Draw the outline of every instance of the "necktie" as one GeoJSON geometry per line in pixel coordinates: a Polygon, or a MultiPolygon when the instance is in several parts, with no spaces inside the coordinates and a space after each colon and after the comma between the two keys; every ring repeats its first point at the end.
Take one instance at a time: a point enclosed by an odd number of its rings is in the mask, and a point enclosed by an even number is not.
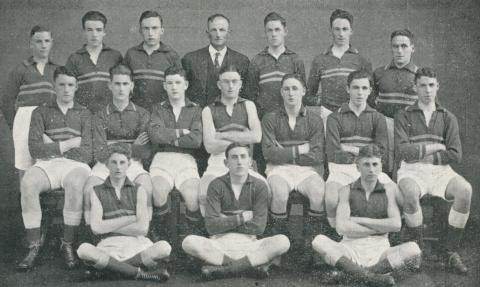
{"type": "Polygon", "coordinates": [[[214,63],[215,69],[218,72],[220,68],[219,58],[220,56],[220,52],[216,52],[215,55],[214,63]]]}

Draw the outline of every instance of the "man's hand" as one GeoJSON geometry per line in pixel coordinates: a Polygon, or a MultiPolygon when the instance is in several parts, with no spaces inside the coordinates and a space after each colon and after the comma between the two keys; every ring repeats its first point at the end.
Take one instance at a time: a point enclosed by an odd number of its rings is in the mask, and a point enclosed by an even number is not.
{"type": "Polygon", "coordinates": [[[43,141],[43,143],[47,144],[50,143],[54,143],[54,142],[50,137],[45,134],[42,135],[43,141]]]}
{"type": "Polygon", "coordinates": [[[62,154],[74,148],[80,147],[81,143],[81,137],[76,137],[63,141],[59,142],[59,144],[60,150],[62,154]]]}
{"type": "Polygon", "coordinates": [[[300,154],[305,154],[309,152],[310,151],[310,147],[309,143],[304,143],[306,144],[299,145],[298,148],[300,154]]]}
{"type": "Polygon", "coordinates": [[[184,129],[182,130],[183,134],[183,135],[187,135],[190,134],[190,130],[186,129],[184,129]]]}
{"type": "Polygon", "coordinates": [[[245,211],[243,213],[242,211],[242,215],[245,223],[246,222],[251,221],[253,218],[253,212],[251,211],[245,211]]]}
{"type": "Polygon", "coordinates": [[[426,154],[428,155],[439,151],[443,151],[446,150],[446,146],[443,144],[438,143],[435,143],[431,144],[427,144],[425,150],[426,148],[426,154]]]}
{"type": "Polygon", "coordinates": [[[145,132],[141,132],[136,139],[133,144],[136,145],[144,145],[148,143],[149,141],[149,137],[147,133],[145,132]]]}

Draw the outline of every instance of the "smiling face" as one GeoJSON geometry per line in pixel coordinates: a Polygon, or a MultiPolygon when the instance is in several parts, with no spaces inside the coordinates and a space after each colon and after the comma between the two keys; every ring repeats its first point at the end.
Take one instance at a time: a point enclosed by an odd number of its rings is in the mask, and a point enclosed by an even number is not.
{"type": "Polygon", "coordinates": [[[209,21],[206,33],[209,39],[210,43],[215,49],[219,50],[223,49],[226,45],[229,34],[229,26],[228,22],[225,18],[221,17],[215,17],[210,23],[209,21]]]}
{"type": "Polygon", "coordinates": [[[172,101],[184,100],[185,98],[185,91],[186,91],[188,87],[188,83],[183,76],[182,76],[178,74],[175,74],[171,75],[167,75],[165,79],[164,85],[164,89],[165,89],[168,95],[169,100],[172,101]]]}
{"type": "Polygon", "coordinates": [[[145,44],[150,47],[153,47],[159,44],[161,39],[161,35],[165,32],[161,24],[160,18],[158,17],[149,17],[151,18],[146,18],[141,21],[140,30],[141,35],[142,33],[144,44],[145,44]]]}
{"type": "Polygon", "coordinates": [[[414,45],[412,44],[410,39],[406,36],[398,35],[393,38],[391,42],[391,47],[394,61],[397,66],[402,67],[408,64],[411,60],[412,55],[414,51],[414,45]]]}
{"type": "Polygon", "coordinates": [[[114,74],[109,84],[109,88],[112,92],[113,97],[115,100],[123,102],[124,101],[128,101],[131,93],[133,90],[134,84],[129,75],[119,74],[114,74]]]}
{"type": "Polygon", "coordinates": [[[76,90],[77,90],[77,82],[75,78],[64,74],[59,74],[55,80],[55,89],[57,102],[63,104],[67,105],[73,103],[74,98],[76,90]]]}
{"type": "Polygon", "coordinates": [[[53,40],[51,36],[51,33],[46,31],[41,31],[43,32],[36,32],[31,38],[30,43],[30,47],[32,51],[32,55],[36,58],[44,59],[48,58],[53,42],[53,40]]]}
{"type": "Polygon", "coordinates": [[[357,163],[357,168],[360,173],[361,177],[362,180],[366,182],[376,182],[378,178],[378,177],[382,170],[382,166],[381,159],[377,157],[363,157],[365,158],[360,158],[357,163]]]}
{"type": "Polygon", "coordinates": [[[84,27],[84,35],[86,39],[87,42],[87,46],[94,48],[99,47],[103,44],[103,39],[106,34],[105,29],[105,27],[102,21],[90,20],[89,20],[85,22],[84,27]]]}
{"type": "Polygon", "coordinates": [[[251,165],[251,159],[249,153],[249,149],[244,147],[234,147],[228,152],[228,156],[225,160],[225,164],[229,170],[230,174],[237,176],[244,176],[248,174],[249,169],[251,165]]]}
{"type": "Polygon", "coordinates": [[[347,92],[349,93],[350,97],[350,103],[357,107],[360,107],[366,104],[368,96],[369,96],[372,90],[370,86],[370,83],[368,78],[361,78],[359,79],[353,79],[349,86],[347,88],[347,92]]]}
{"type": "Polygon", "coordinates": [[[422,76],[416,80],[416,84],[415,86],[419,101],[423,104],[428,105],[434,103],[437,96],[437,93],[439,88],[439,84],[436,78],[433,78],[425,76],[422,76]]]}
{"type": "Polygon", "coordinates": [[[285,26],[284,27],[280,20],[273,20],[275,21],[270,21],[266,23],[265,27],[265,31],[267,38],[268,45],[273,48],[276,48],[284,45],[285,41],[285,38],[287,34],[287,30],[285,26]]]}
{"type": "Polygon", "coordinates": [[[284,80],[281,88],[281,95],[283,99],[283,101],[286,107],[297,107],[301,105],[302,103],[302,99],[306,92],[306,90],[302,83],[298,80],[294,78],[290,78],[288,79],[284,80]]]}
{"type": "Polygon", "coordinates": [[[130,162],[126,155],[119,153],[113,153],[107,160],[106,162],[106,166],[108,169],[110,173],[110,177],[118,180],[122,179],[126,177],[126,172],[129,166],[130,162]]]}
{"type": "Polygon", "coordinates": [[[350,38],[353,32],[350,23],[347,19],[342,18],[338,18],[333,21],[331,26],[331,30],[333,41],[336,46],[344,46],[349,45],[350,38]]]}

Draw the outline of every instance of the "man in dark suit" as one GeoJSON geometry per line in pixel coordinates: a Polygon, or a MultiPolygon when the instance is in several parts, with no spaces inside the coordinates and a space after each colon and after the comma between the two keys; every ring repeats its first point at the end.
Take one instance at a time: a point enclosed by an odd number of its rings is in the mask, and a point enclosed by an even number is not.
{"type": "MultiPolygon", "coordinates": [[[[203,107],[210,104],[220,95],[220,91],[217,86],[218,72],[221,67],[232,65],[236,66],[240,71],[242,80],[246,79],[249,62],[249,59],[244,55],[231,49],[226,46],[230,31],[229,28],[230,20],[225,16],[221,14],[214,14],[208,18],[206,33],[210,42],[209,46],[200,49],[186,54],[182,60],[182,64],[187,73],[187,78],[190,84],[186,93],[187,97],[191,100],[199,104],[203,107]]],[[[243,95],[243,88],[239,96],[243,95]]]]}

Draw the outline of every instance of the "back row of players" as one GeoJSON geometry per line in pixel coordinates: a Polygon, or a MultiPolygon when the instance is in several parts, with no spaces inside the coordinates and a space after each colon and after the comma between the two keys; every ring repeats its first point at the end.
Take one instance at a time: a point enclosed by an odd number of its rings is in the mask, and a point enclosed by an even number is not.
{"type": "MultiPolygon", "coordinates": [[[[145,11],[139,20],[144,42],[128,51],[123,64],[121,54],[102,45],[106,18],[99,12],[88,12],[82,20],[88,44],[69,58],[65,67],[56,67],[48,58],[52,40],[48,29],[37,26],[31,32],[32,56],[11,73],[7,96],[3,108],[7,112],[15,107],[16,112],[13,127],[17,168],[27,170],[21,182],[22,214],[30,247],[29,255],[18,265],[22,270],[32,267],[42,244],[39,193],[61,187],[65,189],[63,252],[68,266],[76,266],[72,244],[83,214],[95,233],[104,234],[106,246],[118,246],[114,251],[82,244],[78,255],[104,268],[116,258],[119,264],[135,259],[147,267],[170,252],[166,241],[145,253],[151,242],[134,242],[113,235],[145,235],[140,226],[138,203],[145,201],[147,217],[154,242],[169,210],[168,194],[175,186],[185,199],[188,221],[193,234],[202,234],[203,218],[211,238],[187,237],[183,244],[185,251],[221,268],[202,270],[208,275],[221,273],[264,264],[289,249],[286,237],[273,237],[267,248],[248,235],[261,235],[265,227],[268,203],[272,234],[286,234],[288,194],[294,189],[308,197],[310,204],[305,232],[307,245],[320,233],[334,238],[333,226],[344,237],[341,248],[320,235],[313,242],[313,247],[329,264],[337,266],[363,280],[390,284],[394,278],[375,275],[377,269],[363,269],[386,260],[395,268],[420,254],[417,244],[408,244],[389,253],[385,234],[400,228],[397,202],[402,206],[406,224],[422,248],[422,215],[418,199],[427,193],[453,200],[445,249],[448,264],[462,273],[467,270],[456,251],[469,214],[471,186],[448,165],[461,159],[461,147],[456,117],[436,102],[438,83],[435,73],[429,68],[418,69],[411,61],[413,35],[407,30],[394,31],[391,37],[393,62],[376,70],[372,82],[370,65],[349,43],[353,18],[347,11],[335,10],[330,20],[334,43],[325,53],[315,58],[307,86],[304,81],[304,66],[298,55],[284,47],[287,23],[279,14],[269,13],[264,21],[269,46],[249,62],[247,58],[225,46],[229,28],[228,18],[217,13],[207,20],[210,46],[186,55],[180,65],[177,54],[159,40],[163,30],[161,17],[154,11],[145,11]],[[113,161],[109,143],[130,143],[133,158],[127,171],[128,179],[121,186],[113,185],[113,173],[121,174],[118,159],[113,161]],[[239,177],[232,175],[245,168],[239,161],[254,152],[249,146],[261,141],[267,180],[252,170],[239,177]],[[203,144],[209,156],[207,167],[200,180],[194,154],[203,144]],[[395,162],[399,165],[397,181],[402,192],[386,174],[380,173],[383,160],[388,173],[395,162]],[[227,254],[230,246],[251,247],[252,258],[227,254]],[[367,171],[362,174],[361,147],[365,147],[367,171]],[[395,114],[395,161],[392,152],[382,152],[393,148],[393,118],[395,114]],[[247,155],[236,154],[231,159],[227,151],[247,149],[247,155]],[[328,161],[329,178],[324,184],[324,156],[328,161]],[[212,259],[213,248],[225,257],[212,259]],[[321,106],[319,110],[306,108],[304,104],[321,106]],[[96,163],[90,171],[92,153],[96,163]],[[151,160],[148,172],[142,167],[151,160]],[[124,189],[133,189],[135,193],[124,193],[124,189]]],[[[159,275],[135,269],[134,276],[148,279],[159,275]]]]}

